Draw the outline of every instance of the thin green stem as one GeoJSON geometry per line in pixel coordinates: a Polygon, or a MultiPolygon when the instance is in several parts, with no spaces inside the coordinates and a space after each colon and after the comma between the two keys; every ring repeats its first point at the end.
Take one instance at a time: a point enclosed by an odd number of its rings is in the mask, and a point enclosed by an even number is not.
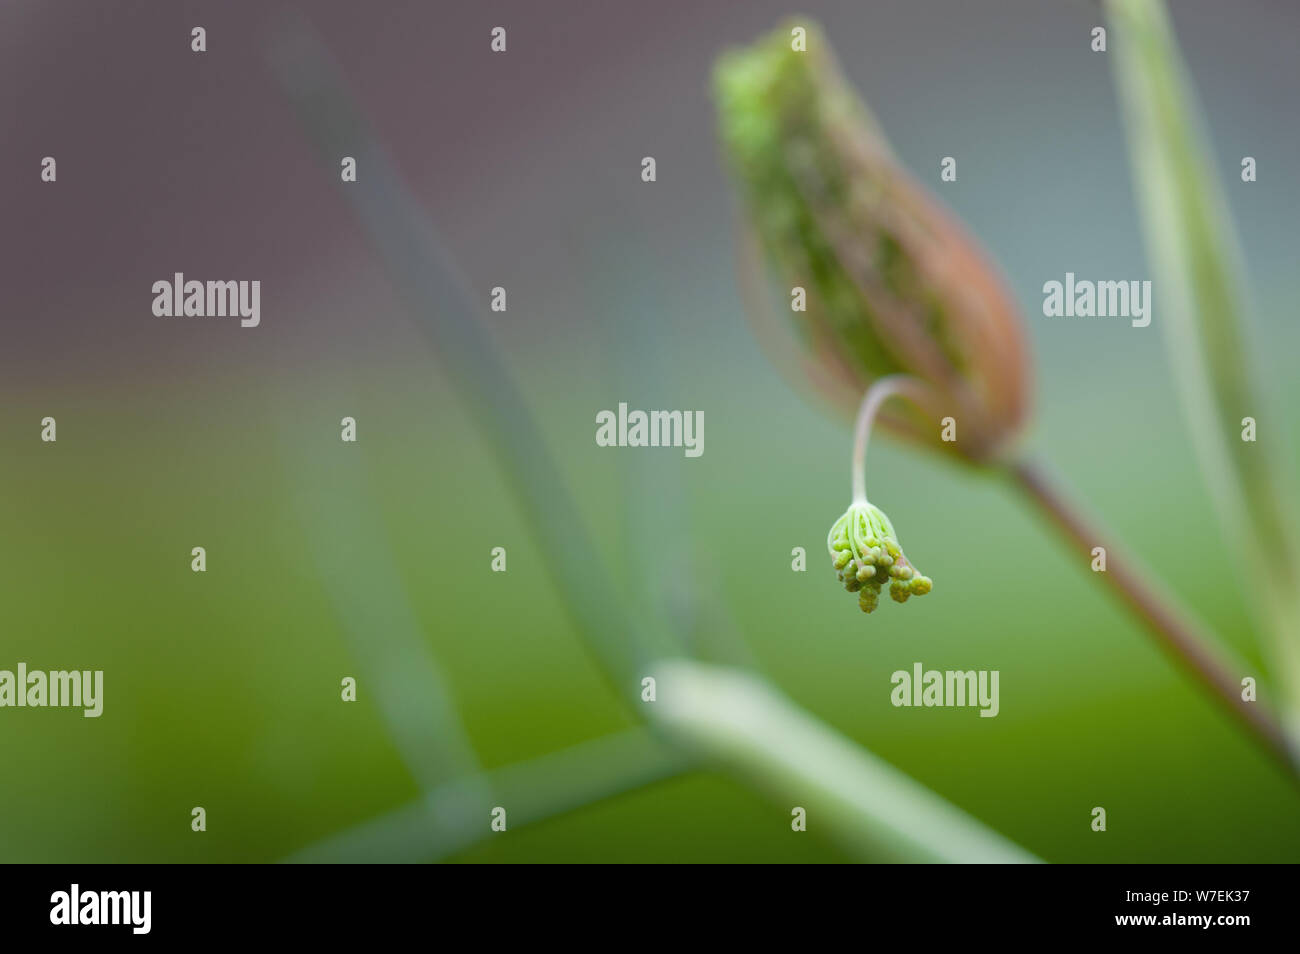
{"type": "Polygon", "coordinates": [[[887,400],[896,396],[910,396],[919,402],[923,401],[928,392],[926,385],[918,379],[906,374],[893,374],[875,380],[868,389],[860,405],[856,422],[852,462],[852,503],[858,504],[867,502],[865,483],[865,458],[871,431],[880,409],[887,400]]]}
{"type": "Polygon", "coordinates": [[[760,678],[732,669],[681,659],[661,661],[654,667],[665,690],[651,709],[652,717],[686,748],[729,768],[791,810],[797,807],[805,809],[808,829],[834,832],[837,846],[862,860],[879,862],[1032,863],[1039,859],[802,709],[760,678]]]}
{"type": "Polygon", "coordinates": [[[550,556],[543,564],[566,599],[580,634],[618,698],[634,708],[643,663],[672,649],[672,645],[654,625],[624,610],[623,599],[534,420],[534,414],[502,358],[480,313],[483,308],[432,224],[364,120],[320,40],[305,23],[294,21],[272,46],[271,63],[321,157],[332,165],[338,155],[356,155],[368,173],[344,192],[421,329],[428,334],[446,372],[502,466],[503,474],[520,499],[525,517],[550,556]]]}
{"type": "Polygon", "coordinates": [[[1106,10],[1115,28],[1115,79],[1126,127],[1134,187],[1155,282],[1164,304],[1156,316],[1169,350],[1171,366],[1190,425],[1193,447],[1229,544],[1245,557],[1244,590],[1266,636],[1272,674],[1290,730],[1300,734],[1300,533],[1283,419],[1271,410],[1254,343],[1245,265],[1207,129],[1165,5],[1157,0],[1107,0],[1106,10]],[[1242,438],[1247,418],[1258,422],[1260,440],[1242,438]]]}
{"type": "Polygon", "coordinates": [[[1095,546],[1106,545],[1106,571],[1099,575],[1140,619],[1162,648],[1187,669],[1214,698],[1226,707],[1269,753],[1275,757],[1294,782],[1300,783],[1300,757],[1273,711],[1263,701],[1243,701],[1240,678],[1248,671],[1199,624],[1178,607],[1176,600],[1148,579],[1132,560],[1118,551],[1110,536],[1096,529],[1059,488],[1056,481],[1040,465],[1021,460],[1009,467],[1008,476],[1038,507],[1042,514],[1087,558],[1095,546]]]}
{"type": "Polygon", "coordinates": [[[421,798],[313,843],[283,860],[288,863],[416,863],[440,861],[473,847],[491,836],[490,813],[495,806],[506,808],[507,831],[552,819],[585,806],[677,776],[690,768],[690,762],[642,727],[586,741],[554,753],[444,783],[421,798]]]}

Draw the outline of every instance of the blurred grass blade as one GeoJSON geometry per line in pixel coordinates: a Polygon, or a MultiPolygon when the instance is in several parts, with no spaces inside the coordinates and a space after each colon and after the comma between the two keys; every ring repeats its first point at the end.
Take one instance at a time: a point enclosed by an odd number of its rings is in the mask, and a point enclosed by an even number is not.
{"type": "Polygon", "coordinates": [[[885,862],[1029,863],[1040,860],[801,709],[762,680],[739,671],[682,660],[667,660],[654,666],[661,693],[652,709],[659,722],[689,749],[730,768],[786,805],[807,808],[810,828],[821,825],[834,834],[836,844],[864,860],[885,862]]]}
{"type": "Polygon", "coordinates": [[[1156,320],[1161,323],[1200,461],[1230,541],[1247,559],[1249,572],[1238,576],[1261,591],[1264,625],[1270,633],[1274,679],[1282,690],[1286,721],[1295,733],[1300,695],[1300,552],[1278,449],[1284,427],[1268,413],[1250,350],[1244,269],[1226,203],[1165,8],[1159,0],[1107,0],[1108,13],[1115,28],[1116,81],[1126,121],[1134,183],[1155,278],[1156,320]],[[1258,420],[1262,438],[1253,444],[1240,440],[1243,417],[1258,420]]]}
{"type": "Polygon", "coordinates": [[[673,777],[688,767],[685,759],[671,751],[643,727],[587,741],[563,750],[443,785],[428,796],[313,844],[284,860],[289,863],[408,863],[440,861],[489,837],[491,808],[500,805],[506,808],[509,830],[555,817],[584,806],[673,777]],[[497,792],[492,801],[484,801],[482,792],[497,792]]]}
{"type": "Polygon", "coordinates": [[[301,417],[282,412],[279,419],[283,464],[296,489],[293,500],[320,583],[332,603],[367,697],[378,709],[403,761],[425,794],[450,778],[478,776],[480,766],[447,680],[428,644],[427,637],[401,581],[402,577],[384,533],[382,516],[374,504],[374,494],[359,454],[327,453],[301,435],[312,433],[301,417]]]}
{"type": "Polygon", "coordinates": [[[577,623],[579,632],[619,699],[635,706],[642,663],[662,636],[640,618],[624,612],[620,593],[586,530],[583,518],[533,419],[533,412],[504,363],[481,316],[486,307],[478,302],[435,228],[370,129],[323,44],[304,22],[296,19],[286,24],[272,41],[268,60],[323,163],[332,171],[339,155],[354,155],[367,172],[343,191],[413,316],[432,342],[442,367],[471,412],[478,429],[494,449],[505,478],[523,504],[524,513],[548,559],[545,565],[577,623]]]}

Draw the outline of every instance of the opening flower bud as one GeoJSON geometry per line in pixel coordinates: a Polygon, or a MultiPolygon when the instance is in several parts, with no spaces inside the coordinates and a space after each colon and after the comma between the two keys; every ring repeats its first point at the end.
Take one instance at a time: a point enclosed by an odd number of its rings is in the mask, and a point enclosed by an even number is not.
{"type": "Polygon", "coordinates": [[[850,592],[859,592],[859,605],[863,612],[870,613],[877,607],[880,591],[885,584],[889,585],[891,598],[902,603],[911,596],[927,594],[932,587],[931,581],[919,573],[904,554],[889,519],[881,510],[865,500],[854,502],[834,524],[828,534],[827,544],[833,565],[850,592]]]}
{"type": "Polygon", "coordinates": [[[1029,388],[1026,352],[1019,314],[999,275],[965,231],[900,166],[868,111],[845,81],[822,32],[804,20],[783,27],[748,48],[727,53],[716,67],[715,82],[722,137],[729,164],[740,187],[750,228],[782,289],[801,287],[807,292],[804,311],[790,309],[812,354],[812,383],[850,412],[874,380],[901,372],[925,382],[933,400],[894,406],[880,420],[892,432],[976,462],[991,461],[1018,432],[1026,416],[1029,388]],[[806,28],[806,51],[792,49],[790,26],[806,28]],[[942,440],[940,420],[950,416],[957,425],[956,440],[942,440]]]}

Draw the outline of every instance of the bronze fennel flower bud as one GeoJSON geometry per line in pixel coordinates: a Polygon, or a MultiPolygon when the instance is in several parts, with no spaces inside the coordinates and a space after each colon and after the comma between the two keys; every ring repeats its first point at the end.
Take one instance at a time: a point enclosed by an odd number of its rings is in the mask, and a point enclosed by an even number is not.
{"type": "Polygon", "coordinates": [[[914,595],[925,595],[932,590],[932,581],[921,573],[909,562],[898,541],[897,534],[887,516],[877,507],[864,499],[856,500],[832,527],[828,535],[827,543],[833,566],[847,591],[859,593],[859,606],[867,614],[875,610],[881,588],[888,583],[891,598],[901,603],[914,595]]]}
{"type": "Polygon", "coordinates": [[[913,376],[926,384],[933,400],[896,406],[881,415],[881,424],[896,434],[955,453],[972,462],[992,461],[1020,429],[1027,412],[1029,379],[1019,314],[995,269],[961,227],[900,166],[870,114],[845,81],[821,30],[800,20],[806,31],[806,52],[792,48],[790,23],[748,48],[726,53],[716,68],[715,83],[723,143],[752,227],[774,272],[785,287],[806,289],[806,311],[792,313],[815,357],[814,383],[851,411],[874,380],[897,373],[913,376]],[[941,417],[955,419],[956,441],[941,441],[941,417]]]}

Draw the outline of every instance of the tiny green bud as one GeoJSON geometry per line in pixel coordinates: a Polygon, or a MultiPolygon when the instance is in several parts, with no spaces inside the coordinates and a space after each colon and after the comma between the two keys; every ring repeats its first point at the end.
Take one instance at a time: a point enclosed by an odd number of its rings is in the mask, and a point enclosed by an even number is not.
{"type": "Polygon", "coordinates": [[[848,591],[859,593],[859,607],[868,614],[876,609],[882,587],[887,581],[891,598],[901,604],[914,595],[919,596],[930,592],[932,584],[928,578],[918,572],[904,554],[889,518],[869,501],[856,501],[834,524],[828,536],[828,549],[838,576],[848,591]]]}

